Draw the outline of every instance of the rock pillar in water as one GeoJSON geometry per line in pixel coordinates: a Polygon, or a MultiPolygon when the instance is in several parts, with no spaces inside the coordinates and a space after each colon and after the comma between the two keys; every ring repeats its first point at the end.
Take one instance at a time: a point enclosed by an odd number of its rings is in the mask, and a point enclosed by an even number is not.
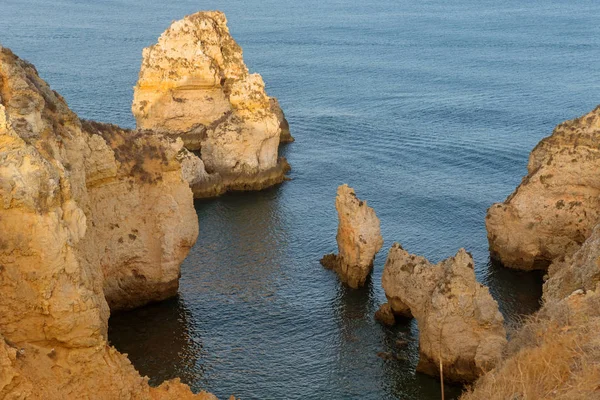
{"type": "Polygon", "coordinates": [[[337,234],[338,254],[327,255],[320,261],[324,266],[335,270],[343,281],[351,287],[356,288],[364,285],[366,279],[373,267],[373,262],[377,253],[381,248],[383,244],[380,228],[380,222],[373,209],[367,205],[366,201],[358,199],[353,189],[346,185],[342,185],[337,189],[336,204],[339,222],[337,234]]]}
{"type": "Polygon", "coordinates": [[[485,372],[490,370],[501,360],[503,350],[507,343],[503,317],[499,311],[497,302],[491,297],[488,288],[478,283],[475,278],[473,258],[463,248],[455,255],[434,266],[423,257],[409,254],[396,242],[390,250],[383,273],[382,284],[392,310],[396,315],[416,318],[419,329],[419,347],[420,357],[417,370],[432,375],[439,375],[439,364],[441,359],[444,372],[444,379],[456,382],[470,382],[485,372]]]}

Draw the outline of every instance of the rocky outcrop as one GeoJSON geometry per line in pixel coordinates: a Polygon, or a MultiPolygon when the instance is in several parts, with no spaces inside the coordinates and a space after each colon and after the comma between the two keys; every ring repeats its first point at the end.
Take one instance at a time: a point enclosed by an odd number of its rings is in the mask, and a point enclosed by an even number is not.
{"type": "Polygon", "coordinates": [[[290,167],[284,159],[278,159],[278,148],[281,138],[285,141],[293,140],[289,133],[289,126],[277,101],[267,96],[262,78],[257,74],[250,74],[242,58],[242,50],[230,35],[225,16],[222,12],[200,12],[173,23],[160,37],[157,44],[145,49],[138,82],[135,88],[132,109],[139,129],[147,129],[173,136],[182,138],[187,149],[198,152],[205,168],[200,170],[192,185],[195,197],[208,197],[229,190],[257,190],[282,182],[290,167]]]}
{"type": "Polygon", "coordinates": [[[104,341],[99,341],[94,347],[67,347],[63,344],[51,344],[13,343],[0,336],[0,399],[79,399],[84,398],[97,399],[168,400],[218,400],[215,396],[205,392],[193,395],[188,386],[175,379],[164,383],[156,388],[149,387],[146,378],[141,377],[126,357],[107,345],[104,341]]]}
{"type": "Polygon", "coordinates": [[[338,188],[335,202],[339,221],[337,234],[338,254],[326,255],[321,261],[322,265],[336,271],[342,280],[351,287],[356,288],[362,286],[373,267],[373,262],[377,253],[381,248],[383,244],[380,228],[380,222],[372,208],[368,206],[366,202],[358,199],[353,189],[345,184],[338,188]]]}
{"type": "Polygon", "coordinates": [[[575,253],[563,260],[556,260],[550,267],[548,271],[548,277],[544,285],[543,298],[545,302],[559,301],[577,290],[594,290],[600,282],[600,225],[597,225],[593,230],[591,235],[575,253]]]}
{"type": "Polygon", "coordinates": [[[505,358],[495,369],[482,377],[462,396],[462,400],[489,400],[514,398],[577,399],[599,399],[598,384],[600,380],[600,342],[598,334],[600,326],[600,228],[598,219],[600,210],[600,180],[597,173],[600,162],[600,107],[585,116],[558,125],[551,136],[542,140],[531,153],[527,176],[516,190],[504,203],[494,205],[489,209],[486,223],[492,254],[509,267],[525,269],[543,269],[549,267],[543,290],[543,306],[537,313],[527,318],[522,326],[511,335],[505,358]]]}
{"type": "Polygon", "coordinates": [[[159,299],[175,292],[179,264],[196,238],[198,228],[190,191],[182,177],[176,160],[177,148],[159,136],[127,136],[133,134],[110,126],[81,122],[60,96],[39,78],[34,67],[0,46],[0,233],[0,398],[52,398],[211,399],[215,397],[207,394],[193,395],[186,386],[174,381],[157,388],[150,388],[125,357],[107,344],[108,304],[123,307],[159,299]]]}
{"type": "Polygon", "coordinates": [[[385,325],[390,326],[394,326],[396,323],[395,315],[389,303],[383,303],[380,307],[375,314],[375,319],[385,325]]]}
{"type": "Polygon", "coordinates": [[[492,205],[488,211],[486,222],[491,254],[508,267],[528,270],[547,268],[551,262],[557,258],[572,255],[591,233],[599,221],[600,213],[600,176],[597,172],[600,168],[600,106],[585,116],[562,123],[556,127],[552,135],[542,140],[531,153],[528,166],[528,174],[517,189],[502,203],[492,205]]]}
{"type": "Polygon", "coordinates": [[[183,149],[181,141],[176,142],[156,133],[127,131],[112,125],[84,121],[82,125],[84,131],[90,138],[91,153],[86,159],[86,185],[90,204],[89,223],[93,228],[88,230],[89,241],[97,244],[91,251],[96,250],[104,276],[104,294],[112,310],[133,308],[154,301],[164,300],[177,294],[179,285],[180,265],[197,239],[198,233],[198,222],[189,185],[182,178],[182,169],[177,157],[183,149]]]}
{"type": "Polygon", "coordinates": [[[390,250],[382,278],[382,284],[393,313],[405,317],[414,316],[418,322],[419,332],[419,347],[420,357],[417,370],[432,375],[437,375],[439,371],[440,358],[443,366],[444,379],[457,382],[469,382],[493,368],[501,359],[503,350],[506,344],[506,335],[502,316],[498,310],[498,304],[491,296],[488,289],[476,281],[473,259],[463,248],[454,256],[434,265],[430,264],[425,258],[409,254],[396,242],[390,250]]]}

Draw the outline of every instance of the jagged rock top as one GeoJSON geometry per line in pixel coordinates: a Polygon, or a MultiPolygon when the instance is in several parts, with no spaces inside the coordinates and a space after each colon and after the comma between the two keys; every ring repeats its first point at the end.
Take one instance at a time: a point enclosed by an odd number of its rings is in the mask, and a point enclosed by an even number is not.
{"type": "Polygon", "coordinates": [[[139,87],[155,86],[158,82],[165,87],[170,85],[174,87],[183,85],[212,87],[224,84],[231,84],[233,80],[241,79],[248,74],[248,70],[244,63],[241,48],[230,35],[225,14],[219,11],[207,11],[193,14],[174,22],[159,38],[156,44],[144,49],[142,67],[140,71],[138,83],[139,87]],[[165,69],[170,73],[164,74],[165,69]]]}
{"type": "MultiPolygon", "coordinates": [[[[551,135],[541,140],[532,151],[530,157],[528,167],[528,172],[532,174],[545,163],[548,166],[552,165],[554,161],[552,153],[559,151],[561,155],[574,149],[587,148],[593,152],[589,153],[591,157],[598,157],[598,153],[600,141],[600,106],[597,106],[594,110],[583,116],[570,120],[561,123],[556,126],[551,135]]],[[[595,185],[599,185],[599,181],[591,181],[590,184],[595,185]]]]}
{"type": "Polygon", "coordinates": [[[420,358],[417,370],[436,376],[439,371],[439,361],[441,356],[444,368],[444,375],[446,379],[459,382],[472,381],[484,372],[489,370],[501,360],[502,352],[506,343],[506,334],[503,324],[504,319],[498,309],[498,304],[491,296],[488,289],[476,281],[473,260],[470,254],[463,249],[459,250],[455,256],[433,265],[423,257],[410,254],[396,242],[390,250],[382,278],[382,285],[394,314],[406,317],[414,316],[417,320],[420,334],[419,339],[420,358]]]}
{"type": "Polygon", "coordinates": [[[270,99],[265,92],[264,83],[259,74],[250,74],[243,60],[242,49],[230,35],[225,15],[217,10],[193,14],[173,23],[159,38],[156,44],[144,49],[142,64],[134,95],[132,110],[138,124],[138,128],[159,130],[172,133],[188,133],[183,137],[194,150],[201,145],[186,137],[196,133],[199,137],[194,140],[202,141],[202,133],[198,132],[200,125],[205,129],[213,129],[233,116],[242,120],[272,120],[277,123],[271,128],[277,136],[281,131],[280,124],[287,124],[277,102],[270,99]]]}

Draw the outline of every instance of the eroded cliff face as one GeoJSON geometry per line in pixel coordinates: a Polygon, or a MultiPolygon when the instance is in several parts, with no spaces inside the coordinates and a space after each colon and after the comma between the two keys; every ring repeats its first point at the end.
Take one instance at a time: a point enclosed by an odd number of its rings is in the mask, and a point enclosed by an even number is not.
{"type": "Polygon", "coordinates": [[[461,400],[549,399],[574,400],[590,400],[600,398],[599,386],[600,378],[600,334],[600,285],[594,290],[585,291],[579,290],[559,300],[548,301],[540,311],[528,319],[524,325],[511,336],[506,359],[493,370],[479,379],[461,398],[461,400]]]}
{"type": "Polygon", "coordinates": [[[88,238],[95,246],[104,276],[104,293],[111,310],[134,308],[152,301],[159,301],[177,295],[181,264],[198,237],[198,223],[191,192],[187,183],[182,177],[182,170],[177,158],[182,150],[182,142],[170,140],[156,133],[127,131],[113,125],[84,121],[82,125],[85,133],[89,135],[92,151],[86,161],[86,182],[90,203],[90,224],[93,228],[88,230],[88,238]]]}
{"type": "Polygon", "coordinates": [[[392,310],[396,315],[407,317],[414,316],[417,320],[419,328],[419,347],[420,357],[417,370],[432,375],[439,375],[439,365],[441,357],[445,379],[457,382],[470,382],[490,370],[502,359],[502,352],[507,342],[503,319],[496,302],[491,296],[488,289],[476,281],[473,259],[463,248],[455,255],[434,266],[422,257],[409,254],[396,242],[390,250],[382,278],[382,284],[392,310]]]}
{"type": "Polygon", "coordinates": [[[257,74],[250,74],[243,61],[241,48],[232,38],[226,25],[227,21],[223,12],[198,12],[175,22],[160,36],[157,44],[145,49],[138,82],[135,88],[132,109],[139,129],[147,129],[182,138],[187,149],[198,152],[205,168],[200,170],[192,186],[196,197],[207,197],[229,190],[247,190],[260,189],[283,181],[289,166],[284,159],[278,159],[278,148],[281,138],[284,142],[293,140],[289,133],[289,126],[277,101],[267,96],[262,78],[257,74]]]}
{"type": "Polygon", "coordinates": [[[81,122],[60,96],[39,78],[33,65],[19,59],[7,49],[0,48],[0,294],[0,398],[23,399],[125,398],[136,399],[215,398],[204,393],[194,397],[186,386],[175,381],[156,389],[150,388],[125,357],[107,344],[107,327],[109,308],[103,291],[106,287],[109,303],[118,307],[159,299],[164,296],[163,283],[168,282],[168,292],[173,293],[171,276],[178,273],[178,265],[197,235],[196,216],[181,227],[179,218],[171,223],[168,219],[179,213],[189,217],[194,213],[191,194],[174,159],[176,151],[164,139],[147,137],[126,145],[124,141],[127,132],[113,128],[81,122]],[[156,146],[159,156],[146,155],[129,158],[126,146],[156,146]],[[119,244],[119,237],[138,229],[136,240],[127,237],[119,244]],[[160,255],[147,249],[156,245],[160,246],[160,255]],[[111,223],[120,225],[112,230],[105,228],[111,223]],[[142,300],[135,296],[148,289],[142,300]],[[148,201],[157,203],[151,209],[148,201]]]}
{"type": "Polygon", "coordinates": [[[542,140],[531,153],[528,166],[528,174],[516,190],[502,203],[492,205],[488,211],[486,224],[491,254],[508,267],[528,270],[547,268],[551,262],[557,258],[572,255],[591,233],[599,221],[600,213],[600,177],[597,173],[600,169],[600,106],[585,116],[562,123],[556,127],[552,135],[542,140]]]}
{"type": "Polygon", "coordinates": [[[353,189],[345,184],[337,188],[336,204],[339,222],[337,234],[338,254],[328,254],[320,261],[324,266],[335,270],[343,281],[351,287],[356,288],[364,285],[367,277],[372,270],[375,257],[383,244],[380,228],[380,222],[373,209],[367,205],[366,201],[358,199],[353,189]]]}
{"type": "Polygon", "coordinates": [[[509,267],[525,269],[545,268],[549,265],[547,278],[543,290],[543,305],[539,311],[526,319],[524,324],[511,335],[505,358],[495,369],[482,377],[462,396],[462,400],[489,400],[513,398],[578,399],[598,399],[600,376],[600,335],[600,228],[598,224],[600,180],[597,173],[600,162],[598,143],[600,138],[600,107],[585,116],[558,125],[551,136],[542,140],[531,153],[527,175],[521,184],[504,203],[494,205],[489,209],[486,223],[491,252],[509,267]]]}
{"type": "Polygon", "coordinates": [[[544,285],[543,298],[545,302],[559,301],[577,290],[594,290],[600,282],[600,224],[593,229],[592,233],[578,250],[572,255],[563,260],[556,260],[550,267],[548,271],[548,277],[544,285]]]}

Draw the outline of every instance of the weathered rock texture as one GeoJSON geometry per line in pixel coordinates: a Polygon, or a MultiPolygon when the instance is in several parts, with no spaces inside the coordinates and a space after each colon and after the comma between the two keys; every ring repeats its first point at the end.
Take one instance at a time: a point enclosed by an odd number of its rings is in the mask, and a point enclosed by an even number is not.
{"type": "Polygon", "coordinates": [[[383,244],[380,228],[380,222],[372,208],[367,206],[367,202],[358,199],[353,189],[345,184],[337,188],[336,205],[339,222],[337,234],[338,254],[327,255],[320,261],[324,266],[335,270],[344,282],[354,288],[364,285],[366,279],[373,267],[373,262],[377,253],[381,248],[383,244]]]}
{"type": "Polygon", "coordinates": [[[280,143],[290,143],[295,141],[291,134],[289,124],[281,107],[277,99],[275,98],[270,98],[270,107],[272,112],[277,116],[280,125],[281,132],[280,139],[280,143]]]}
{"type": "Polygon", "coordinates": [[[511,336],[506,359],[492,371],[482,377],[462,396],[461,400],[547,399],[576,400],[595,400],[600,398],[600,334],[600,286],[594,291],[578,291],[561,300],[547,302],[541,310],[529,319],[520,329],[511,336]]]}
{"type": "Polygon", "coordinates": [[[517,189],[502,203],[493,205],[488,211],[486,222],[490,247],[493,256],[497,258],[507,267],[523,269],[546,269],[555,258],[571,255],[585,240],[599,221],[600,211],[600,149],[600,106],[585,116],[562,123],[556,127],[552,135],[542,140],[531,153],[528,166],[528,174],[517,189]]]}
{"type": "Polygon", "coordinates": [[[472,381],[485,372],[491,370],[501,359],[503,350],[506,344],[506,335],[502,316],[498,310],[498,303],[491,297],[488,288],[476,282],[473,259],[463,248],[454,256],[434,265],[430,264],[425,258],[409,254],[396,242],[390,250],[382,278],[382,284],[391,307],[395,314],[407,317],[414,316],[417,320],[419,328],[419,345],[420,359],[416,370],[432,375],[438,375],[440,358],[443,364],[444,378],[451,381],[464,382],[472,381]]]}
{"type": "MultiPolygon", "coordinates": [[[[39,78],[34,67],[0,46],[0,399],[73,399],[77,398],[128,399],[167,399],[194,398],[189,388],[174,381],[153,390],[134,369],[128,360],[107,344],[108,306],[104,291],[108,294],[108,304],[123,307],[163,298],[175,292],[179,264],[196,238],[198,229],[190,191],[183,180],[175,156],[178,150],[159,136],[128,137],[131,133],[110,126],[81,122],[60,96],[39,78]]],[[[202,393],[195,398],[208,399],[214,396],[202,393]]]]}
{"type": "Polygon", "coordinates": [[[90,137],[90,154],[86,161],[87,170],[86,181],[91,208],[89,238],[96,246],[104,277],[104,293],[111,310],[137,307],[152,301],[164,300],[177,294],[181,264],[198,237],[198,223],[189,186],[182,178],[181,165],[176,158],[183,150],[181,141],[167,140],[164,136],[152,133],[126,131],[115,126],[84,121],[83,129],[90,137]]]}
{"type": "Polygon", "coordinates": [[[600,228],[598,224],[600,179],[597,174],[599,162],[600,107],[587,115],[559,125],[551,136],[541,141],[532,152],[528,166],[529,174],[513,194],[502,204],[492,206],[488,212],[487,225],[491,251],[507,266],[525,269],[544,268],[550,264],[543,290],[543,307],[512,334],[505,359],[493,370],[481,378],[462,396],[461,400],[532,399],[600,399],[600,335],[600,228]]]}
{"type": "Polygon", "coordinates": [[[288,125],[276,99],[269,98],[266,94],[263,80],[259,74],[250,74],[242,59],[242,50],[230,35],[225,16],[222,12],[200,12],[173,23],[160,37],[157,44],[145,49],[138,82],[135,88],[132,110],[139,129],[147,129],[182,138],[187,149],[198,152],[205,168],[200,170],[192,185],[195,197],[207,197],[229,190],[247,190],[260,189],[282,182],[290,166],[282,159],[278,159],[278,148],[280,141],[292,141],[288,125]]]}
{"type": "Polygon", "coordinates": [[[556,260],[550,267],[548,271],[548,278],[544,285],[543,298],[545,302],[559,301],[577,290],[594,290],[600,282],[600,225],[597,225],[593,230],[591,235],[577,251],[572,255],[563,260],[556,260]]]}

